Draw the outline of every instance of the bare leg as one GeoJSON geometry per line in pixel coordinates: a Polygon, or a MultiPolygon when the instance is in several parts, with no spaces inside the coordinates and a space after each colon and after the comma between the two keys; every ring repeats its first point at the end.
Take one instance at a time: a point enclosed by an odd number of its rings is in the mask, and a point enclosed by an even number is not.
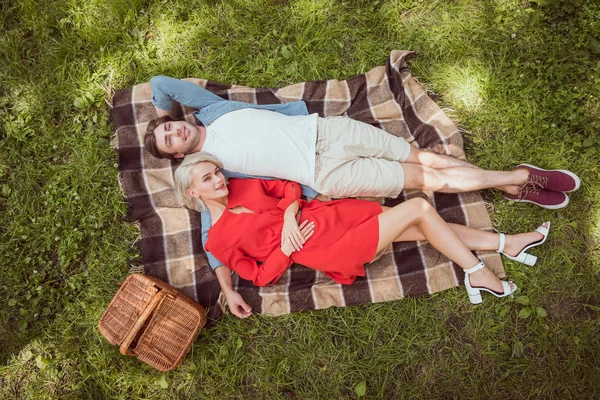
{"type": "Polygon", "coordinates": [[[503,189],[512,194],[517,194],[517,186],[526,181],[529,172],[523,169],[519,169],[512,171],[489,171],[481,169],[465,167],[456,167],[441,169],[436,169],[416,164],[412,164],[402,163],[405,175],[405,189],[413,189],[433,191],[448,193],[456,193],[491,188],[503,189]],[[511,192],[514,187],[514,193],[511,192]]]}
{"type": "MultiPolygon", "coordinates": [[[[499,243],[499,234],[492,232],[484,231],[458,224],[448,223],[450,227],[457,235],[469,250],[497,250],[499,243]]],[[[533,231],[514,235],[505,235],[505,253],[511,256],[515,256],[526,246],[543,238],[541,233],[533,231]]],[[[406,230],[395,239],[394,242],[413,241],[420,241],[427,240],[424,235],[417,226],[412,226],[406,230]]]]}
{"type": "Polygon", "coordinates": [[[404,187],[411,189],[427,190],[453,193],[490,188],[495,188],[511,194],[517,194],[519,185],[526,181],[529,173],[525,169],[509,171],[488,171],[460,159],[414,148],[411,148],[408,158],[403,164],[406,182],[404,187]]]}
{"type": "MultiPolygon", "coordinates": [[[[499,234],[453,223],[448,223],[449,226],[466,246],[470,250],[497,250],[499,245],[499,234]]],[[[535,231],[512,235],[505,235],[505,243],[504,252],[511,256],[515,256],[527,245],[542,239],[544,235],[535,231]]],[[[421,230],[416,226],[411,226],[399,235],[393,242],[414,241],[422,241],[427,240],[421,230]]],[[[384,212],[392,208],[382,206],[384,212]]]]}
{"type": "MultiPolygon", "coordinates": [[[[476,265],[479,261],[449,225],[445,222],[428,202],[421,198],[414,198],[407,201],[383,212],[379,216],[379,239],[377,251],[384,249],[410,228],[417,227],[423,235],[436,249],[456,263],[463,269],[468,269],[476,265]]],[[[472,286],[482,286],[498,292],[503,292],[502,285],[498,277],[486,267],[470,275],[472,286]]]]}
{"type": "Polygon", "coordinates": [[[441,169],[459,167],[478,169],[481,170],[481,168],[463,160],[450,156],[440,154],[425,150],[412,147],[408,157],[404,162],[406,163],[423,165],[435,169],[441,169]]]}

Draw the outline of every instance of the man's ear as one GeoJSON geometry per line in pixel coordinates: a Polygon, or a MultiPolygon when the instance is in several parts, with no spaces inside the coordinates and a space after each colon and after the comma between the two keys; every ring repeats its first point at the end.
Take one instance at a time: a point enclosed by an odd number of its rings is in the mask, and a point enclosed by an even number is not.
{"type": "Polygon", "coordinates": [[[177,154],[173,155],[173,158],[178,159],[184,158],[185,156],[185,154],[181,153],[175,153],[177,154]]]}
{"type": "Polygon", "coordinates": [[[201,197],[199,195],[199,194],[194,191],[190,188],[189,187],[186,191],[186,193],[192,197],[197,198],[201,197]]]}

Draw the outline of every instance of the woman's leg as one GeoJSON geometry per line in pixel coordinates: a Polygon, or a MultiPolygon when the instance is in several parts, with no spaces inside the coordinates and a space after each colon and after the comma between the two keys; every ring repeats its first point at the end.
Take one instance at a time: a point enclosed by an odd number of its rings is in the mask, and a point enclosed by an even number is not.
{"type": "MultiPolygon", "coordinates": [[[[499,234],[453,223],[447,223],[469,250],[497,250],[499,245],[499,234]]],[[[505,235],[505,253],[511,256],[515,256],[526,246],[543,238],[541,233],[535,231],[512,235],[505,235]]],[[[427,240],[417,225],[408,228],[397,237],[393,242],[412,241],[420,241],[427,240]]],[[[383,212],[392,208],[383,206],[383,212]]]]}
{"type": "MultiPolygon", "coordinates": [[[[443,220],[432,206],[425,200],[421,198],[416,198],[407,201],[383,212],[379,216],[379,239],[377,252],[388,246],[408,230],[416,226],[427,241],[439,251],[464,269],[469,269],[480,262],[449,225],[443,220]]],[[[471,285],[476,286],[482,286],[501,293],[503,288],[499,278],[486,267],[470,275],[471,285]]]]}

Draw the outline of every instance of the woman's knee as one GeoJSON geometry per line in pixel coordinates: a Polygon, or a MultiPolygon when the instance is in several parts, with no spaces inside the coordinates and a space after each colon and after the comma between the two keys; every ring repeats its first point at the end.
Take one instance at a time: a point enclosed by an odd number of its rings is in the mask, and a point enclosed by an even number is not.
{"type": "Polygon", "coordinates": [[[421,197],[418,197],[411,199],[406,202],[411,208],[411,213],[416,216],[424,216],[429,215],[436,212],[434,207],[425,199],[421,197]]]}

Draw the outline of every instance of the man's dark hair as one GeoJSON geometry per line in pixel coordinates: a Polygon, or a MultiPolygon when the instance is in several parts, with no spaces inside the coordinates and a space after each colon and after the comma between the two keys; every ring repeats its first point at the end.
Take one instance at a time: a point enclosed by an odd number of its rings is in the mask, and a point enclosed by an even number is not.
{"type": "Polygon", "coordinates": [[[146,133],[144,137],[144,145],[146,149],[149,153],[155,157],[160,159],[167,158],[172,160],[176,160],[173,155],[163,152],[159,150],[156,144],[156,140],[155,129],[163,123],[175,121],[174,119],[169,116],[163,116],[153,120],[148,123],[146,133]]]}

